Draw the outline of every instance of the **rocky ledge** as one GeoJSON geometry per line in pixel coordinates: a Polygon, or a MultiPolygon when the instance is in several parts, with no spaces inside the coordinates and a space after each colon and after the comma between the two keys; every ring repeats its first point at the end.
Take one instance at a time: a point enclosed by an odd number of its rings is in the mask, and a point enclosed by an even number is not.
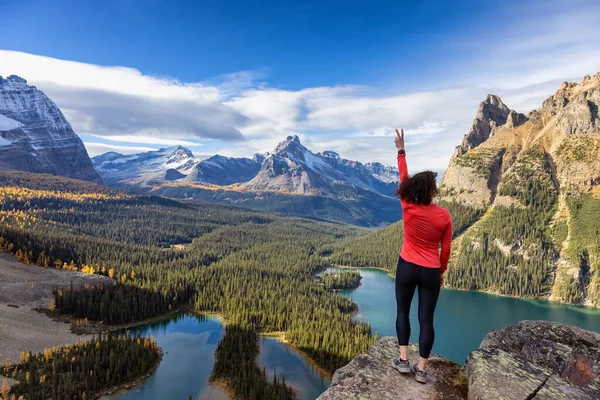
{"type": "MultiPolygon", "coordinates": [[[[384,400],[411,399],[466,399],[465,391],[455,383],[461,367],[457,364],[433,354],[430,359],[428,370],[430,381],[426,386],[415,381],[412,374],[403,375],[391,367],[391,360],[398,355],[398,343],[396,337],[383,337],[370,347],[367,352],[356,357],[348,364],[335,372],[329,389],[320,396],[319,400],[363,399],[384,400]]],[[[409,345],[409,359],[411,363],[418,362],[418,349],[416,345],[409,345]]]]}
{"type": "MultiPolygon", "coordinates": [[[[319,400],[366,399],[380,400],[395,399],[463,399],[476,400],[585,399],[600,399],[600,334],[587,331],[572,326],[544,321],[522,321],[499,330],[490,332],[485,338],[478,349],[469,355],[464,367],[434,355],[429,364],[430,384],[424,385],[417,383],[411,375],[402,375],[390,367],[391,359],[397,355],[397,340],[392,337],[383,337],[370,347],[367,353],[359,355],[347,365],[335,372],[330,388],[320,396],[319,400]]],[[[412,363],[418,360],[417,347],[411,344],[409,357],[412,363]]]]}

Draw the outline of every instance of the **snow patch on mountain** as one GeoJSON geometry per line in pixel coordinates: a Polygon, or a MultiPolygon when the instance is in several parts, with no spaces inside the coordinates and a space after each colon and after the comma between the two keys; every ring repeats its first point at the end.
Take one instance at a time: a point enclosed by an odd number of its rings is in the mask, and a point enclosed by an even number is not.
{"type": "Polygon", "coordinates": [[[399,183],[399,176],[398,171],[395,167],[389,166],[376,162],[369,162],[364,164],[365,168],[371,172],[373,176],[383,182],[390,183],[399,183]]]}
{"type": "Polygon", "coordinates": [[[185,147],[181,146],[172,146],[174,147],[164,148],[154,151],[129,155],[125,155],[115,152],[110,152],[91,158],[96,169],[107,183],[119,183],[129,185],[152,185],[164,182],[164,180],[171,180],[176,176],[184,177],[188,175],[199,161],[195,157],[191,151],[185,147]],[[172,171],[169,174],[169,179],[167,179],[167,170],[173,170],[179,173],[179,175],[172,171]]]}
{"type": "Polygon", "coordinates": [[[22,125],[21,123],[5,116],[1,114],[0,115],[0,131],[6,131],[15,129],[21,127],[22,125]]]}

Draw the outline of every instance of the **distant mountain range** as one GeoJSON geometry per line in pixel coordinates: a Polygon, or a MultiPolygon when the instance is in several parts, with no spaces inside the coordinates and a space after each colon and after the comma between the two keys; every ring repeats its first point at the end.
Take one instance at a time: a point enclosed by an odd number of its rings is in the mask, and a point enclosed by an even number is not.
{"type": "Polygon", "coordinates": [[[337,153],[330,151],[315,154],[301,144],[298,136],[290,136],[277,146],[273,153],[257,154],[252,158],[235,158],[216,155],[204,160],[198,160],[188,148],[177,146],[139,154],[127,155],[111,152],[92,158],[92,163],[106,184],[125,189],[136,189],[150,188],[167,183],[200,183],[221,186],[236,185],[237,190],[281,192],[281,193],[341,197],[366,190],[385,196],[391,196],[398,182],[398,175],[395,168],[377,163],[362,163],[341,158],[337,153]]]}
{"type": "Polygon", "coordinates": [[[25,79],[12,75],[6,78],[0,77],[0,170],[21,170],[40,173],[47,173],[96,182],[100,182],[100,178],[94,169],[83,143],[73,130],[58,107],[44,93],[33,86],[28,85],[25,79]]]}
{"type": "Polygon", "coordinates": [[[139,154],[127,155],[111,152],[92,158],[93,164],[107,186],[140,194],[152,194],[176,198],[183,198],[237,205],[255,209],[333,220],[367,226],[376,226],[397,221],[401,214],[393,193],[398,183],[398,176],[395,168],[378,163],[362,163],[341,158],[338,154],[332,151],[313,153],[302,145],[298,136],[289,136],[275,148],[273,153],[255,154],[253,158],[235,158],[216,155],[204,160],[197,159],[190,150],[182,146],[176,146],[139,154]]]}

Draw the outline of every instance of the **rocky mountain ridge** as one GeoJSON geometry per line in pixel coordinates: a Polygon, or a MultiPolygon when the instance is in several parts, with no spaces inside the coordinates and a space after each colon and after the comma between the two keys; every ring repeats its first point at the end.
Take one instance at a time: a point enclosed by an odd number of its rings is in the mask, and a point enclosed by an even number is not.
{"type": "Polygon", "coordinates": [[[40,173],[47,173],[97,182],[101,181],[99,176],[94,169],[83,143],[73,130],[58,107],[44,93],[33,86],[28,85],[27,81],[15,75],[11,75],[6,78],[0,77],[0,170],[19,170],[40,173]]]}
{"type": "Polygon", "coordinates": [[[111,152],[95,157],[91,160],[98,171],[108,185],[127,189],[133,186],[152,187],[166,182],[199,183],[221,186],[236,185],[237,190],[262,191],[272,191],[286,193],[324,195],[335,197],[352,190],[369,190],[381,195],[391,196],[398,181],[397,172],[394,168],[378,163],[362,163],[341,158],[337,153],[330,151],[315,154],[302,145],[298,136],[289,136],[286,140],[280,143],[273,153],[255,154],[253,158],[235,158],[216,155],[204,160],[198,160],[188,148],[177,146],[139,154],[127,155],[111,152]]]}
{"type": "Polygon", "coordinates": [[[363,163],[344,159],[334,152],[313,153],[302,144],[297,136],[289,136],[277,146],[273,153],[255,154],[253,158],[236,158],[216,155],[204,160],[198,160],[187,148],[180,146],[139,154],[127,155],[111,152],[92,158],[93,162],[101,176],[109,186],[139,194],[147,194],[229,204],[265,211],[330,220],[364,226],[378,226],[394,222],[401,218],[401,210],[393,193],[399,179],[395,168],[378,163],[363,163]]]}
{"type": "Polygon", "coordinates": [[[443,200],[457,202],[482,211],[483,217],[475,221],[456,243],[448,284],[455,287],[483,290],[525,297],[548,297],[554,300],[599,306],[600,299],[600,223],[597,217],[600,212],[600,120],[597,115],[600,102],[600,72],[577,83],[566,82],[537,109],[525,116],[509,109],[497,96],[490,96],[481,104],[472,128],[457,148],[440,185],[443,200]]]}
{"type": "Polygon", "coordinates": [[[384,166],[378,163],[370,163],[368,167],[359,162],[343,159],[336,153],[331,151],[320,153],[313,153],[301,144],[298,136],[289,136],[285,141],[281,142],[272,154],[267,154],[257,175],[250,181],[241,186],[251,190],[272,190],[298,194],[311,194],[331,196],[352,195],[356,189],[369,191],[390,197],[398,182],[397,171],[394,178],[393,168],[384,166]]]}

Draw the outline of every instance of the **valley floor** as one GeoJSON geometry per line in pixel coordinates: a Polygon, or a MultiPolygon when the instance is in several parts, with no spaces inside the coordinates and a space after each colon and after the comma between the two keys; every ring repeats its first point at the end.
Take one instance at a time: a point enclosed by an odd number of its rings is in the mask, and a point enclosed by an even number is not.
{"type": "Polygon", "coordinates": [[[113,281],[104,276],[84,274],[79,272],[62,271],[25,264],[15,261],[14,257],[5,253],[0,253],[0,361],[4,363],[8,357],[13,362],[19,362],[21,352],[31,351],[34,353],[41,352],[46,348],[66,344],[75,343],[81,339],[88,339],[88,336],[77,335],[71,332],[71,325],[67,323],[56,321],[44,314],[34,310],[38,308],[48,309],[51,300],[53,288],[70,286],[72,281],[74,287],[79,287],[85,284],[96,284],[113,281]]]}

